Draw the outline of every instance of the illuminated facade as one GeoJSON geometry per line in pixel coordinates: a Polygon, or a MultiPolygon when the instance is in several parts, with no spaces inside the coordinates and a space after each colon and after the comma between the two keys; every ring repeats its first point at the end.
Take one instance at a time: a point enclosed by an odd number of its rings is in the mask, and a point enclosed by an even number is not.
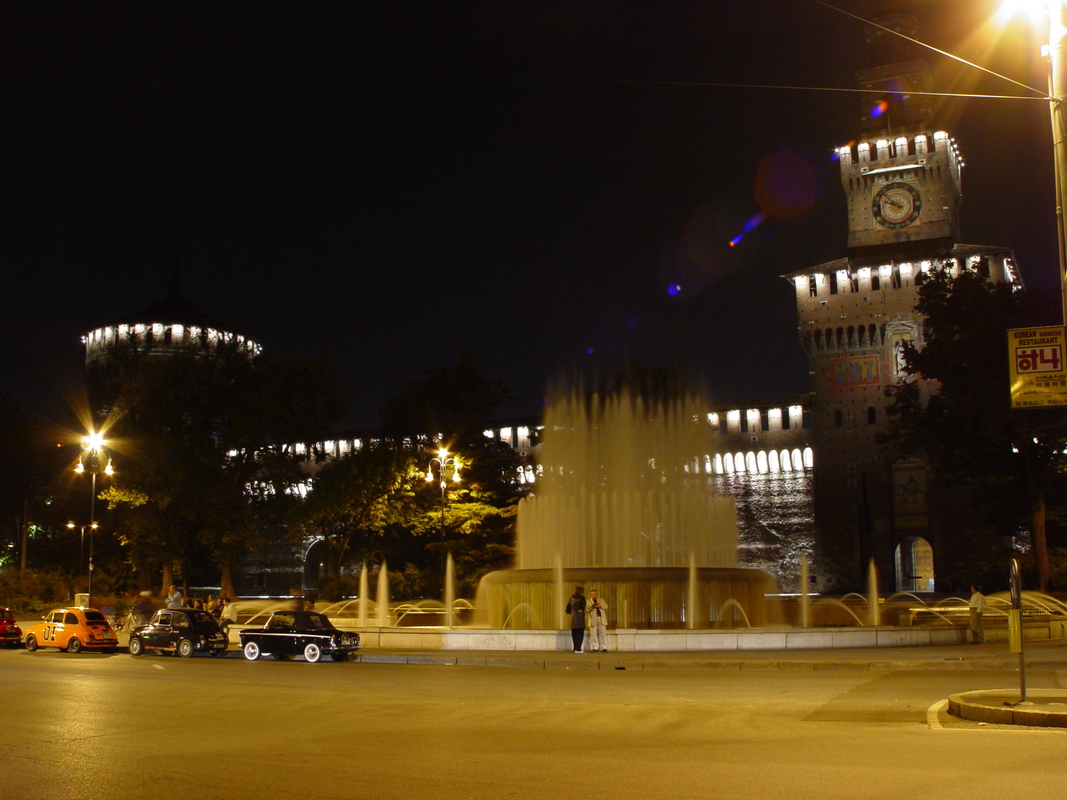
{"type": "Polygon", "coordinates": [[[115,350],[128,347],[162,357],[180,352],[191,352],[209,354],[224,345],[238,348],[253,357],[261,351],[261,344],[251,337],[236,332],[204,314],[184,298],[176,275],[169,285],[166,298],[161,302],[154,303],[145,311],[127,316],[91,330],[82,336],[82,341],[85,346],[85,365],[88,373],[104,365],[115,350]]]}
{"type": "Polygon", "coordinates": [[[813,485],[817,583],[820,591],[839,592],[863,589],[867,563],[876,563],[882,590],[923,591],[938,590],[965,589],[1001,544],[984,530],[972,498],[937,483],[922,460],[892,461],[876,439],[888,424],[886,388],[904,376],[901,349],[905,342],[922,347],[924,322],[914,310],[922,280],[933,270],[974,271],[991,281],[1019,284],[1012,252],[1004,248],[959,244],[962,157],[949,134],[931,125],[932,114],[927,95],[910,95],[907,90],[930,91],[933,85],[925,63],[910,52],[911,43],[887,30],[915,38],[916,19],[890,2],[877,20],[884,28],[868,30],[869,55],[875,66],[858,73],[863,93],[860,138],[837,150],[842,184],[848,200],[849,227],[847,257],[787,275],[796,292],[799,337],[809,359],[811,432],[815,455],[813,485]]]}

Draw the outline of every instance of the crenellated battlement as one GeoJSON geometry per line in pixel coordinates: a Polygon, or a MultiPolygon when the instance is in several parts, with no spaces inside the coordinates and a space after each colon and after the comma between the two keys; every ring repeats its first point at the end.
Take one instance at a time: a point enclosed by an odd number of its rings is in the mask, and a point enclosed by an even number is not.
{"type": "Polygon", "coordinates": [[[842,179],[867,175],[874,172],[933,166],[935,162],[949,165],[958,176],[959,169],[964,165],[955,140],[942,130],[932,133],[856,142],[840,147],[837,152],[841,165],[842,179]]]}
{"type": "Polygon", "coordinates": [[[85,348],[85,360],[87,365],[101,359],[106,359],[115,347],[129,346],[161,355],[172,354],[182,351],[211,352],[225,345],[237,346],[251,357],[258,355],[262,348],[258,341],[240,334],[206,327],[157,322],[151,323],[118,324],[106,325],[88,332],[81,338],[85,348]]]}

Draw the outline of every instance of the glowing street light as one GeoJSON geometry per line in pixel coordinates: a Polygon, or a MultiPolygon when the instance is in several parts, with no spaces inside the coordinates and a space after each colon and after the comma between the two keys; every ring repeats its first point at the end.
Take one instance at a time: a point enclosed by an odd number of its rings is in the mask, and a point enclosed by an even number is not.
{"type": "Polygon", "coordinates": [[[1049,27],[1049,39],[1047,45],[1042,46],[1042,55],[1049,61],[1048,88],[1048,98],[1053,139],[1059,267],[1063,323],[1067,326],[1067,234],[1065,228],[1064,202],[1067,197],[1067,110],[1063,107],[1067,99],[1067,2],[1063,0],[1004,0],[996,16],[1003,21],[1016,14],[1024,13],[1032,20],[1045,19],[1049,27]]]}
{"type": "MultiPolygon", "coordinates": [[[[105,442],[101,434],[97,432],[92,432],[81,440],[83,449],[75,469],[75,473],[82,474],[88,470],[91,476],[90,518],[89,528],[88,597],[87,606],[92,606],[92,576],[94,567],[93,560],[93,533],[97,526],[95,519],[96,482],[102,458],[104,462],[103,473],[109,476],[115,474],[112,467],[110,453],[104,448],[105,442]]],[[[72,529],[75,523],[71,522],[67,526],[72,529]]],[[[82,533],[84,539],[84,526],[82,533]]]]}
{"type": "Polygon", "coordinates": [[[442,551],[445,537],[445,518],[447,477],[450,469],[453,483],[460,483],[459,463],[456,457],[449,455],[447,448],[443,447],[439,449],[437,457],[431,457],[426,475],[426,482],[431,483],[435,480],[434,473],[434,465],[437,464],[441,493],[440,528],[441,533],[442,551]]]}
{"type": "Polygon", "coordinates": [[[73,521],[69,521],[66,526],[68,529],[72,530],[76,528],[80,528],[80,542],[79,565],[79,570],[84,561],[85,539],[85,533],[87,526],[90,530],[90,565],[92,560],[92,533],[98,526],[95,522],[90,525],[78,525],[73,521]]]}

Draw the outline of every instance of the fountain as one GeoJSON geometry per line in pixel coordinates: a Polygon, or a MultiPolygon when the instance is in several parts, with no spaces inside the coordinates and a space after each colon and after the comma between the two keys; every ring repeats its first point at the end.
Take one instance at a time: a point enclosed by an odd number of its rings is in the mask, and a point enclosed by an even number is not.
{"type": "Polygon", "coordinates": [[[880,622],[878,585],[876,565],[873,558],[869,562],[868,577],[868,624],[872,627],[877,627],[880,622]]]}
{"type": "Polygon", "coordinates": [[[383,559],[379,572],[377,588],[377,624],[379,628],[386,628],[389,624],[389,594],[387,564],[383,559]]]}
{"type": "Polygon", "coordinates": [[[485,627],[503,628],[513,609],[524,604],[533,609],[532,617],[567,627],[562,617],[566,595],[575,584],[597,589],[612,600],[608,626],[617,627],[623,618],[628,628],[703,628],[728,625],[745,618],[758,627],[764,622],[763,596],[775,586],[766,572],[736,567],[737,525],[733,501],[709,490],[707,404],[692,395],[657,401],[624,389],[603,397],[574,391],[553,403],[546,413],[544,442],[540,460],[542,472],[535,494],[519,503],[516,569],[493,572],[482,579],[476,604],[485,627]],[[722,610],[731,599],[735,608],[728,614],[722,610]]]}
{"type": "Polygon", "coordinates": [[[454,561],[451,552],[448,552],[446,562],[444,594],[444,607],[445,617],[444,621],[445,627],[451,629],[454,625],[455,585],[454,561]]]}

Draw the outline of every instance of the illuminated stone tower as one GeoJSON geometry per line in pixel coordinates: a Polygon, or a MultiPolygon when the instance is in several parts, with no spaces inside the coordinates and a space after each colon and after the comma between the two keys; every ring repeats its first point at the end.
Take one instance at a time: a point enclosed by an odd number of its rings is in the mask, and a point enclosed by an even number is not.
{"type": "MultiPolygon", "coordinates": [[[[887,424],[885,388],[901,378],[900,348],[905,341],[922,345],[922,320],[914,310],[923,276],[932,270],[974,270],[994,281],[1017,281],[1011,252],[1003,248],[958,244],[962,161],[952,137],[935,125],[927,98],[909,93],[931,88],[926,64],[913,56],[911,43],[873,27],[867,39],[872,67],[859,72],[864,104],[859,138],[837,149],[841,178],[848,201],[849,225],[847,257],[790,274],[797,296],[799,335],[809,358],[812,433],[815,446],[813,484],[818,588],[835,593],[863,587],[868,561],[875,560],[882,590],[930,591],[960,580],[969,569],[963,551],[982,557],[961,543],[979,538],[978,523],[945,488],[938,487],[921,459],[891,462],[876,440],[887,424]]],[[[901,3],[884,3],[875,22],[913,38],[916,20],[901,3]]]]}
{"type": "Polygon", "coordinates": [[[106,419],[112,410],[118,388],[126,379],[117,358],[120,354],[144,356],[153,361],[174,356],[179,353],[189,353],[211,358],[223,348],[242,353],[251,359],[261,351],[261,343],[207,316],[183,296],[176,271],[169,285],[166,297],[162,302],[153,303],[144,311],[126,316],[90,330],[81,337],[85,347],[85,375],[94,417],[100,420],[106,419]]]}

